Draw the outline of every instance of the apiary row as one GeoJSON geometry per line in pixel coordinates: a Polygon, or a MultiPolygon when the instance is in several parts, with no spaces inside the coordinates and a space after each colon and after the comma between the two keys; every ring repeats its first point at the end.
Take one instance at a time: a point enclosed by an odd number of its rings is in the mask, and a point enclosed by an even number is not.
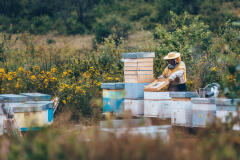
{"type": "Polygon", "coordinates": [[[133,116],[137,116],[152,117],[163,119],[171,119],[172,126],[173,125],[191,127],[205,127],[209,123],[213,122],[215,118],[219,118],[224,123],[229,120],[229,115],[236,116],[237,114],[237,104],[240,100],[238,99],[230,100],[232,99],[218,98],[199,98],[197,93],[193,92],[144,92],[144,87],[148,84],[142,84],[138,83],[134,84],[125,83],[112,83],[110,84],[102,84],[103,92],[103,112],[111,112],[122,113],[126,111],[130,111],[133,116]],[[121,87],[116,87],[120,85],[121,84],[121,87]],[[112,89],[109,89],[111,85],[112,89]]]}

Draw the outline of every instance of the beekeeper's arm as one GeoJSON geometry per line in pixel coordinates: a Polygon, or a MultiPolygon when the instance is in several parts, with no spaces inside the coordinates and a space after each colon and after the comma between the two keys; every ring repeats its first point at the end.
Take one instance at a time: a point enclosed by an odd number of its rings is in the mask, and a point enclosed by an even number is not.
{"type": "Polygon", "coordinates": [[[173,73],[169,76],[169,80],[172,81],[173,81],[177,78],[179,78],[180,82],[178,83],[184,83],[184,72],[181,68],[181,70],[179,70],[173,73]]]}

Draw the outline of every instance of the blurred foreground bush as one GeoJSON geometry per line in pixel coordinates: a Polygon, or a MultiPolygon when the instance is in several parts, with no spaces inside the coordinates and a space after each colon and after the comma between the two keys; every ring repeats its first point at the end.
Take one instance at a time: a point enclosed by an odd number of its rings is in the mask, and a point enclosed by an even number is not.
{"type": "Polygon", "coordinates": [[[129,160],[135,159],[158,160],[164,159],[175,160],[189,160],[193,159],[198,160],[208,159],[213,160],[239,159],[240,155],[240,143],[239,133],[232,131],[229,127],[222,125],[221,126],[216,124],[206,129],[199,130],[196,134],[188,134],[185,130],[175,128],[171,134],[170,132],[170,139],[167,141],[159,136],[155,138],[146,137],[138,135],[131,135],[127,133],[117,136],[113,133],[101,132],[98,127],[83,127],[77,128],[73,126],[63,123],[56,128],[47,128],[37,132],[27,132],[22,139],[10,137],[0,137],[0,156],[1,160],[40,160],[44,159],[53,160],[58,160],[69,159],[73,160],[86,159],[90,160],[97,159],[113,159],[118,160],[122,159],[129,160]]]}

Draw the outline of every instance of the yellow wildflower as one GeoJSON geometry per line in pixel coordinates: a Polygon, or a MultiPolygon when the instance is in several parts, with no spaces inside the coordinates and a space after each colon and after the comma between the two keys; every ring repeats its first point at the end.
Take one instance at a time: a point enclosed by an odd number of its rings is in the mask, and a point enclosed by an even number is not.
{"type": "Polygon", "coordinates": [[[86,91],[84,90],[82,90],[82,94],[85,95],[86,93],[86,91]]]}
{"type": "Polygon", "coordinates": [[[112,80],[112,77],[107,77],[107,80],[112,80]]]}
{"type": "Polygon", "coordinates": [[[0,68],[0,73],[5,73],[5,72],[4,68],[0,68]]]}
{"type": "Polygon", "coordinates": [[[75,94],[80,93],[78,92],[82,89],[81,88],[80,86],[76,86],[75,94]]]}
{"type": "Polygon", "coordinates": [[[212,67],[211,69],[212,71],[216,71],[217,70],[216,67],[212,67]]]}
{"type": "Polygon", "coordinates": [[[48,80],[46,78],[44,81],[44,84],[48,84],[48,80]]]}
{"type": "Polygon", "coordinates": [[[77,82],[80,84],[82,84],[82,81],[80,80],[77,82]]]}
{"type": "Polygon", "coordinates": [[[35,77],[37,76],[33,75],[29,77],[31,78],[30,79],[34,81],[38,79],[35,77]]]}
{"type": "Polygon", "coordinates": [[[24,68],[23,67],[19,67],[18,70],[19,72],[23,72],[24,70],[24,68]]]}
{"type": "Polygon", "coordinates": [[[66,104],[66,100],[62,100],[63,104],[66,104]]]}
{"type": "Polygon", "coordinates": [[[35,71],[40,70],[40,66],[34,66],[33,69],[35,71]]]}
{"type": "Polygon", "coordinates": [[[15,87],[18,89],[19,88],[19,84],[18,81],[15,87]]]}
{"type": "Polygon", "coordinates": [[[57,78],[55,77],[51,77],[50,81],[53,82],[57,80],[57,78]]]}
{"type": "Polygon", "coordinates": [[[10,81],[13,79],[11,75],[9,75],[11,74],[7,75],[7,79],[10,81]]]}
{"type": "Polygon", "coordinates": [[[119,78],[115,78],[116,82],[117,81],[121,80],[119,78]]]}
{"type": "Polygon", "coordinates": [[[57,72],[57,67],[56,69],[55,67],[51,69],[52,74],[53,73],[57,72]]]}
{"type": "Polygon", "coordinates": [[[68,74],[72,74],[72,70],[69,69],[68,72],[68,74]]]}
{"type": "Polygon", "coordinates": [[[70,100],[71,98],[71,96],[69,96],[68,95],[67,100],[70,100]]]}
{"type": "Polygon", "coordinates": [[[97,86],[101,86],[101,82],[99,82],[98,81],[97,86]]]}
{"type": "Polygon", "coordinates": [[[66,75],[69,74],[65,71],[62,73],[62,77],[68,76],[66,75]]]}

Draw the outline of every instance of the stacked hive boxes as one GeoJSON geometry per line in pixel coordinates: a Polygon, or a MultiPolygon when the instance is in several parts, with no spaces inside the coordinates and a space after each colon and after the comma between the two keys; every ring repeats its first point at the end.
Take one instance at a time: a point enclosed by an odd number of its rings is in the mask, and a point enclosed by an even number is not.
{"type": "Polygon", "coordinates": [[[151,52],[137,52],[135,53],[123,53],[122,56],[124,60],[124,69],[125,89],[125,93],[126,91],[124,106],[125,111],[129,111],[131,112],[133,116],[142,116],[144,112],[144,87],[146,86],[154,80],[153,69],[153,58],[155,57],[155,53],[151,52]]]}
{"type": "Polygon", "coordinates": [[[123,109],[124,103],[124,94],[125,96],[124,87],[124,83],[103,83],[102,82],[101,87],[103,90],[103,111],[104,113],[109,112],[113,112],[118,113],[122,111],[123,109]]]}
{"type": "Polygon", "coordinates": [[[54,103],[50,100],[51,96],[49,95],[37,93],[24,93],[20,95],[10,94],[1,94],[0,96],[3,100],[2,104],[5,110],[8,111],[12,110],[14,113],[14,117],[16,120],[17,124],[21,131],[26,131],[30,128],[37,129],[44,126],[52,123],[53,119],[53,107],[54,103]]]}
{"type": "Polygon", "coordinates": [[[122,56],[124,60],[124,75],[125,83],[150,83],[152,82],[154,78],[153,71],[153,58],[155,57],[155,53],[151,52],[137,52],[133,53],[123,53],[122,56]]]}

